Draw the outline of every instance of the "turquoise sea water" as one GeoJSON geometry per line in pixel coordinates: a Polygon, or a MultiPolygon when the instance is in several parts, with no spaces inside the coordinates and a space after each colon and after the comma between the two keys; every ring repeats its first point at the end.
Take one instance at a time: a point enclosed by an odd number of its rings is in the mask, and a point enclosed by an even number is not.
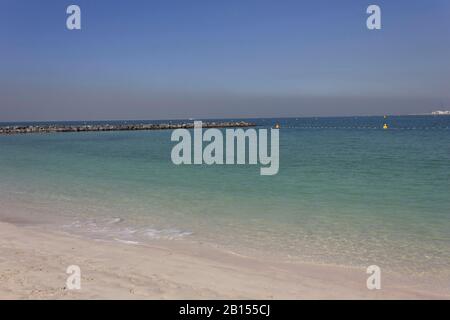
{"type": "Polygon", "coordinates": [[[39,134],[0,136],[0,215],[12,219],[11,215],[25,215],[17,219],[56,226],[61,229],[100,238],[142,242],[158,239],[206,242],[238,252],[276,256],[281,258],[332,264],[363,266],[374,264],[399,272],[448,277],[450,266],[450,116],[410,116],[404,117],[312,118],[254,120],[262,127],[280,123],[280,172],[274,176],[259,176],[259,166],[176,166],[171,163],[170,153],[174,143],[170,141],[171,131],[39,134]],[[11,214],[12,203],[24,209],[11,214]],[[390,125],[390,130],[381,130],[385,121],[390,125]]]}

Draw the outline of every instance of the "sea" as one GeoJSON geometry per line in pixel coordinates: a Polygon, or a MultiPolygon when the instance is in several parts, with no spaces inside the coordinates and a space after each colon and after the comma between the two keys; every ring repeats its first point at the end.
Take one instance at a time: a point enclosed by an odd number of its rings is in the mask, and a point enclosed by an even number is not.
{"type": "MultiPolygon", "coordinates": [[[[43,226],[92,238],[138,245],[158,240],[203,243],[243,255],[252,255],[280,260],[355,267],[377,265],[389,271],[424,278],[436,279],[436,283],[450,285],[450,171],[450,116],[360,116],[354,117],[323,117],[260,119],[228,119],[254,122],[258,129],[280,125],[280,162],[278,175],[260,176],[260,165],[174,165],[171,160],[171,150],[176,143],[171,141],[171,130],[0,135],[0,220],[35,226],[43,226]]],[[[88,123],[129,123],[133,121],[108,121],[88,123]]],[[[156,123],[168,121],[135,121],[139,123],[156,123]]],[[[1,126],[24,124],[20,123],[0,123],[1,126]]]]}

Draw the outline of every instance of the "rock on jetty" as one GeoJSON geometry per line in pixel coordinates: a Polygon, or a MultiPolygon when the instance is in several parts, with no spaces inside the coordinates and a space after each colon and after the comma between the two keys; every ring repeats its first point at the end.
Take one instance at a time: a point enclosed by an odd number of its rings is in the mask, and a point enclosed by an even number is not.
{"type": "MultiPolygon", "coordinates": [[[[36,125],[6,126],[0,127],[0,134],[6,135],[7,134],[45,133],[72,132],[87,132],[110,131],[125,131],[148,130],[178,129],[183,128],[189,129],[194,127],[194,122],[189,123],[153,123],[141,124],[94,124],[72,125],[36,125]]],[[[242,127],[252,127],[257,126],[253,123],[250,123],[243,121],[234,122],[233,120],[229,122],[204,122],[202,125],[203,128],[219,128],[242,127]]]]}

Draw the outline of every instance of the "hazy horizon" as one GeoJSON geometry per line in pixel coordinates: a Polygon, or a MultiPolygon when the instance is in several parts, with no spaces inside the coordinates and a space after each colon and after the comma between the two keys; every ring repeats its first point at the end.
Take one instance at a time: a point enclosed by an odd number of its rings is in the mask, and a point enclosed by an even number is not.
{"type": "Polygon", "coordinates": [[[307,1],[232,1],[211,3],[207,1],[115,1],[65,1],[50,0],[43,3],[6,0],[0,13],[0,111],[0,122],[135,120],[183,119],[315,117],[425,114],[437,110],[450,108],[450,2],[443,0],[422,2],[400,1],[307,1]],[[380,5],[382,12],[382,30],[369,31],[366,27],[366,7],[371,4],[380,5]],[[70,31],[66,29],[66,7],[74,3],[81,7],[82,30],[70,31]]]}

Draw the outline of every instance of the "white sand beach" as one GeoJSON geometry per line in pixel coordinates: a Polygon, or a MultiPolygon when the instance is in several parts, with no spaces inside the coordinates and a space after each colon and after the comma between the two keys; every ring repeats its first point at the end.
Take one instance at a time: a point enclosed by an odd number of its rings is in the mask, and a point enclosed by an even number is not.
{"type": "Polygon", "coordinates": [[[134,245],[115,242],[98,241],[33,227],[16,225],[1,222],[0,227],[0,299],[209,299],[239,299],[243,298],[258,299],[377,299],[418,298],[429,299],[433,298],[449,299],[449,295],[445,293],[438,293],[419,287],[400,278],[390,275],[383,275],[382,289],[371,291],[366,288],[367,276],[363,268],[349,268],[303,264],[280,263],[241,256],[200,244],[196,246],[179,241],[155,241],[153,245],[134,245]],[[66,285],[66,268],[71,265],[78,265],[81,269],[81,290],[67,290],[66,285]]]}

